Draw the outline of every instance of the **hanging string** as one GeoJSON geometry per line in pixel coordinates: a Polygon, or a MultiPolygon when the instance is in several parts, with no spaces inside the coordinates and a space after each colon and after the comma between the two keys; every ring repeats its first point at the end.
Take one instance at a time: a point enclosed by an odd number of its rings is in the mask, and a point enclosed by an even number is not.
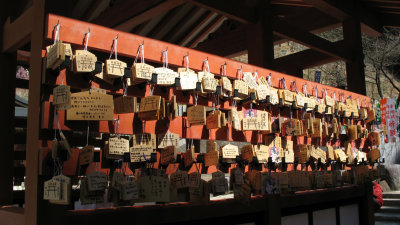
{"type": "Polygon", "coordinates": [[[334,100],[335,102],[336,100],[336,96],[335,92],[332,92],[332,97],[334,100]]]}
{"type": "Polygon", "coordinates": [[[242,70],[242,66],[238,69],[237,73],[238,71],[238,79],[241,80],[242,80],[243,74],[242,70]]]}
{"type": "Polygon", "coordinates": [[[186,61],[186,71],[189,71],[189,53],[186,53],[188,54],[184,56],[184,61],[186,61]]]}
{"type": "Polygon", "coordinates": [[[164,68],[168,68],[168,46],[166,49],[162,51],[162,56],[163,66],[164,68]]]}
{"type": "Polygon", "coordinates": [[[87,54],[88,40],[89,42],[90,34],[90,26],[88,29],[88,32],[85,33],[85,43],[84,50],[85,56],[87,54]]]}
{"type": "Polygon", "coordinates": [[[90,145],[89,144],[89,130],[90,132],[89,121],[87,124],[87,139],[86,146],[90,145]]]}
{"type": "Polygon", "coordinates": [[[55,45],[58,41],[59,43],[59,31],[60,27],[59,20],[58,23],[54,26],[55,32],[54,39],[54,43],[55,45]]]}
{"type": "Polygon", "coordinates": [[[285,78],[281,78],[283,79],[280,79],[280,83],[282,84],[283,89],[287,90],[285,89],[287,89],[286,85],[285,78]]]}
{"type": "Polygon", "coordinates": [[[270,87],[272,87],[271,80],[271,73],[269,73],[269,75],[267,77],[267,82],[270,87]]]}
{"type": "Polygon", "coordinates": [[[294,87],[295,92],[298,94],[299,93],[297,88],[296,81],[292,81],[292,90],[294,87]]]}
{"type": "Polygon", "coordinates": [[[197,106],[198,96],[198,94],[194,89],[193,93],[195,102],[195,106],[197,106]]]}
{"type": "Polygon", "coordinates": [[[258,74],[256,70],[254,73],[253,80],[256,82],[258,79],[258,74]]]}
{"type": "Polygon", "coordinates": [[[127,87],[128,89],[127,81],[125,78],[123,81],[123,96],[127,96],[127,87]]]}
{"type": "Polygon", "coordinates": [[[305,96],[306,97],[310,96],[308,95],[307,86],[305,83],[303,86],[303,93],[305,96]]]}
{"type": "Polygon", "coordinates": [[[119,114],[117,119],[114,119],[115,125],[114,124],[115,128],[115,133],[118,135],[116,136],[120,138],[121,136],[119,132],[119,124],[120,126],[119,114]]]}
{"type": "Polygon", "coordinates": [[[357,108],[360,109],[360,105],[359,98],[357,98],[357,108]]]}
{"type": "Polygon", "coordinates": [[[118,33],[117,35],[113,40],[112,48],[110,54],[109,58],[110,60],[114,52],[115,58],[117,61],[117,49],[118,33]]]}
{"type": "Polygon", "coordinates": [[[135,58],[134,63],[137,63],[137,60],[140,55],[141,57],[141,63],[145,63],[144,56],[144,42],[141,42],[143,43],[139,45],[136,57],[135,58]]]}
{"type": "Polygon", "coordinates": [[[221,76],[225,76],[226,78],[226,62],[223,64],[221,64],[221,76]]]}
{"type": "Polygon", "coordinates": [[[208,58],[204,60],[203,61],[203,72],[210,72],[209,61],[208,63],[208,58]]]}

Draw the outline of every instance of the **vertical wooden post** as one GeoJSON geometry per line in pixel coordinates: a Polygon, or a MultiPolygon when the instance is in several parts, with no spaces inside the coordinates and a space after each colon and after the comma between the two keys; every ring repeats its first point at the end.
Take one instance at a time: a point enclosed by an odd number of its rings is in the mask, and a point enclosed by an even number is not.
{"type": "Polygon", "coordinates": [[[30,66],[29,95],[28,116],[27,127],[26,172],[25,211],[25,225],[34,225],[38,224],[38,203],[39,199],[38,192],[39,194],[38,185],[38,173],[39,151],[38,147],[39,131],[40,105],[41,83],[42,59],[41,50],[42,52],[44,33],[45,11],[45,0],[34,0],[32,7],[34,7],[34,18],[32,30],[33,30],[31,37],[31,51],[30,66]]]}
{"type": "Polygon", "coordinates": [[[372,225],[375,224],[374,212],[373,193],[373,187],[371,182],[368,183],[368,182],[363,185],[362,189],[364,190],[364,194],[362,196],[361,200],[358,205],[359,207],[359,218],[360,224],[372,225]]]}
{"type": "Polygon", "coordinates": [[[361,32],[361,28],[360,21],[354,18],[349,19],[343,22],[343,31],[344,41],[346,48],[352,51],[352,59],[350,62],[346,62],[347,86],[347,90],[355,92],[364,95],[366,94],[365,76],[363,59],[364,59],[362,47],[361,32]]]}
{"type": "Polygon", "coordinates": [[[265,212],[262,212],[260,218],[256,222],[257,225],[280,225],[281,223],[281,215],[280,196],[278,195],[267,195],[266,199],[266,203],[267,207],[265,212]]]}
{"type": "Polygon", "coordinates": [[[273,41],[272,18],[272,14],[269,1],[259,1],[255,7],[258,17],[258,22],[255,24],[247,24],[247,35],[248,57],[248,63],[254,65],[270,69],[274,69],[274,48],[273,41]]]}
{"type": "MultiPolygon", "coordinates": [[[[15,95],[16,53],[7,53],[0,51],[0,66],[1,70],[0,81],[0,101],[2,104],[2,110],[0,110],[0,125],[1,123],[0,136],[2,139],[2,147],[0,161],[0,205],[12,204],[13,198],[13,176],[14,144],[14,127],[15,105],[15,95]]],[[[2,43],[3,33],[3,26],[8,16],[12,16],[16,4],[11,3],[2,5],[0,12],[0,43],[2,43]]]]}

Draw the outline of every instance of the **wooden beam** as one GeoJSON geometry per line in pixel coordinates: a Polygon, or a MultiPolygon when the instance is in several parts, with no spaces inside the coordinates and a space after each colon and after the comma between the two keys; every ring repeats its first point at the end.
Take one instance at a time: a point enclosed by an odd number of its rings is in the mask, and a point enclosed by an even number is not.
{"type": "MultiPolygon", "coordinates": [[[[35,225],[40,224],[38,215],[40,211],[38,208],[39,194],[41,190],[39,190],[38,172],[39,162],[39,151],[38,147],[39,133],[40,103],[41,89],[42,65],[42,52],[44,35],[45,13],[45,0],[34,0],[33,7],[34,16],[32,20],[31,51],[30,65],[29,96],[27,131],[26,167],[26,180],[25,184],[26,188],[25,195],[25,225],[35,225]]],[[[49,32],[53,33],[51,27],[49,32]]]]}
{"type": "Polygon", "coordinates": [[[255,9],[247,4],[245,0],[217,0],[219,1],[211,0],[187,0],[196,5],[214,12],[242,23],[254,23],[258,20],[255,15],[255,9]]]}
{"type": "Polygon", "coordinates": [[[306,46],[314,49],[328,55],[341,59],[345,61],[349,61],[350,57],[349,53],[343,48],[337,48],[333,43],[301,29],[291,25],[282,20],[274,20],[273,26],[274,34],[291,40],[306,46]]]}
{"type": "Polygon", "coordinates": [[[34,10],[32,6],[19,17],[12,23],[10,23],[10,16],[6,21],[3,27],[2,36],[3,34],[2,43],[2,52],[10,52],[15,51],[22,46],[29,42],[30,36],[32,32],[32,22],[34,18],[34,10]]]}
{"type": "Polygon", "coordinates": [[[349,19],[354,16],[358,17],[360,20],[360,22],[364,24],[363,28],[363,32],[374,37],[382,35],[383,30],[382,25],[379,18],[376,13],[364,8],[356,1],[354,6],[353,1],[346,1],[324,0],[303,0],[305,2],[312,5],[316,8],[325,13],[337,19],[342,22],[349,19]]]}
{"type": "Polygon", "coordinates": [[[247,37],[248,63],[254,65],[266,68],[274,69],[274,49],[273,28],[273,24],[271,6],[267,1],[260,1],[256,7],[257,11],[257,15],[259,19],[257,23],[253,24],[247,24],[247,29],[246,33],[247,37]]]}
{"type": "Polygon", "coordinates": [[[103,1],[104,0],[92,0],[91,4],[90,5],[86,10],[82,17],[81,18],[82,20],[87,21],[91,18],[103,1]]]}
{"type": "Polygon", "coordinates": [[[184,15],[183,15],[181,20],[179,20],[171,30],[160,39],[167,41],[168,42],[173,42],[172,38],[173,38],[176,33],[183,27],[186,25],[192,15],[196,14],[197,13],[201,10],[199,7],[194,6],[184,15]]]}
{"type": "Polygon", "coordinates": [[[186,34],[184,38],[178,42],[180,46],[181,45],[184,46],[193,36],[197,34],[200,30],[212,17],[216,15],[215,13],[211,12],[207,12],[200,17],[196,22],[194,27],[190,29],[190,32],[186,34]]]}
{"type": "Polygon", "coordinates": [[[311,7],[313,6],[305,3],[301,0],[270,0],[270,4],[277,5],[293,6],[300,7],[311,7]]]}
{"type": "Polygon", "coordinates": [[[171,10],[164,15],[164,16],[158,24],[152,29],[151,30],[146,36],[154,38],[160,31],[169,21],[172,16],[176,14],[181,6],[180,7],[176,7],[171,10]]]}
{"type": "MultiPolygon", "coordinates": [[[[125,21],[119,24],[114,26],[115,28],[116,29],[124,31],[130,31],[133,27],[153,18],[156,16],[168,11],[185,3],[185,0],[168,0],[166,1],[161,1],[163,2],[158,1],[156,2],[161,2],[160,3],[153,5],[149,7],[145,10],[137,14],[132,17],[132,12],[130,17],[125,21]]],[[[148,0],[144,1],[139,1],[140,4],[146,4],[150,1],[148,0]]]]}
{"type": "Polygon", "coordinates": [[[353,57],[351,61],[346,62],[347,86],[348,90],[353,91],[357,93],[365,95],[366,93],[365,75],[364,68],[364,63],[361,34],[361,27],[359,21],[355,19],[351,19],[343,22],[343,32],[345,48],[351,50],[353,57]]]}
{"type": "Polygon", "coordinates": [[[210,22],[207,26],[203,28],[195,38],[189,43],[186,45],[190,48],[193,48],[201,41],[211,32],[219,26],[220,26],[225,19],[225,17],[221,15],[219,15],[210,22]]]}
{"type": "Polygon", "coordinates": [[[381,14],[382,22],[384,26],[393,27],[400,27],[400,14],[381,14]]]}

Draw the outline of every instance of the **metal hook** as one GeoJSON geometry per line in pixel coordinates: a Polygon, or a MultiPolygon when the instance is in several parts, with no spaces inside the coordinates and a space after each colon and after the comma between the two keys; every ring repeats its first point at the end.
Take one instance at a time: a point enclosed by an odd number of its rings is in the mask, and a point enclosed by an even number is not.
{"type": "Polygon", "coordinates": [[[188,51],[186,55],[184,55],[184,58],[189,56],[189,52],[188,51]]]}

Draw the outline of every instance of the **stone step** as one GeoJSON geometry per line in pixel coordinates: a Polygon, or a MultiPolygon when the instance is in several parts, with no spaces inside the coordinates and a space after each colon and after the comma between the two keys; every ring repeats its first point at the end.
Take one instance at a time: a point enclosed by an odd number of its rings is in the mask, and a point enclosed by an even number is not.
{"type": "Polygon", "coordinates": [[[390,198],[385,198],[384,200],[384,204],[382,205],[387,206],[400,206],[400,199],[390,198]]]}
{"type": "Polygon", "coordinates": [[[385,192],[384,191],[383,196],[384,200],[386,198],[395,198],[400,199],[400,191],[394,191],[392,192],[385,192]]]}
{"type": "Polygon", "coordinates": [[[380,213],[375,213],[375,220],[378,221],[388,221],[399,222],[400,220],[400,214],[396,213],[382,213],[378,212],[380,213]]]}
{"type": "Polygon", "coordinates": [[[379,211],[379,213],[399,213],[400,215],[400,206],[387,206],[385,205],[381,207],[379,211]]]}
{"type": "Polygon", "coordinates": [[[395,222],[381,221],[375,221],[375,225],[400,225],[400,222],[395,222]]]}

